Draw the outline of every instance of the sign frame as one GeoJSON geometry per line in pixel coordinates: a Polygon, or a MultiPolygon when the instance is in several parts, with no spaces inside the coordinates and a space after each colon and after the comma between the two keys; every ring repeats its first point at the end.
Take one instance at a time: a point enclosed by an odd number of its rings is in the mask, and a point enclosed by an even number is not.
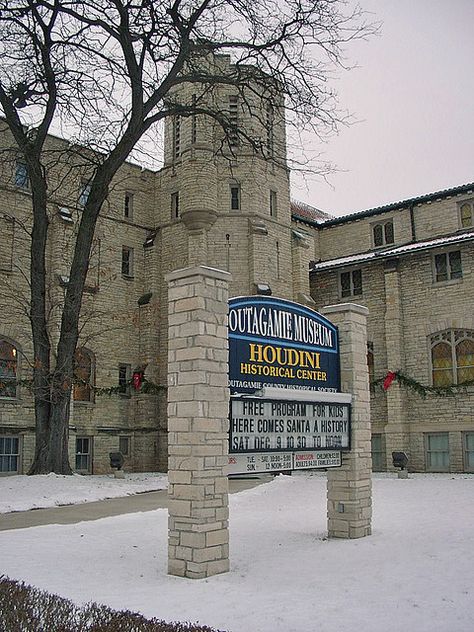
{"type": "Polygon", "coordinates": [[[320,392],[340,392],[339,332],[337,326],[313,309],[295,302],[271,296],[243,296],[231,298],[229,302],[229,384],[231,393],[252,393],[263,387],[279,386],[291,390],[299,389],[320,392]]]}

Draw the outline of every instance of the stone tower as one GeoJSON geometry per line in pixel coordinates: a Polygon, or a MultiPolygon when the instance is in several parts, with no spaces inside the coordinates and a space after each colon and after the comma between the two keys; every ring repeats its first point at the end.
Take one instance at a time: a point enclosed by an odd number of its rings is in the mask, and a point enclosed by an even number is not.
{"type": "MultiPolygon", "coordinates": [[[[168,118],[165,127],[164,167],[161,173],[160,204],[163,222],[170,222],[175,234],[174,243],[181,241],[185,247],[178,259],[174,248],[167,268],[172,269],[184,265],[202,264],[226,270],[232,274],[231,295],[254,294],[268,286],[274,295],[293,299],[289,185],[289,174],[286,163],[285,127],[281,100],[273,102],[257,97],[254,90],[243,90],[231,85],[204,86],[188,83],[172,94],[174,102],[184,106],[193,104],[204,110],[208,107],[223,113],[227,120],[261,145],[263,152],[258,152],[243,138],[231,132],[226,140],[219,124],[207,114],[183,114],[168,118]]],[[[211,72],[229,76],[236,71],[228,56],[217,56],[205,62],[213,65],[211,72]]]]}

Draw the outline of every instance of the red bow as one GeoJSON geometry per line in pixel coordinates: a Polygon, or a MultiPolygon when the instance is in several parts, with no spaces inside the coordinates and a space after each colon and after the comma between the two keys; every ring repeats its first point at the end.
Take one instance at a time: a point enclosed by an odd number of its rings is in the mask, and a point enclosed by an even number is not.
{"type": "Polygon", "coordinates": [[[392,371],[388,372],[383,383],[383,388],[385,391],[389,388],[396,377],[396,373],[392,371]]]}
{"type": "Polygon", "coordinates": [[[134,372],[132,378],[133,386],[136,391],[140,390],[143,380],[143,374],[144,373],[136,371],[138,372],[134,372]]]}

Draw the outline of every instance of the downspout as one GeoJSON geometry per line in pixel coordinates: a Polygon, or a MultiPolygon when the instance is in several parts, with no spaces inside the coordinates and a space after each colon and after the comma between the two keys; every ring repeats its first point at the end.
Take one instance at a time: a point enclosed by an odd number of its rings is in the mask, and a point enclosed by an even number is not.
{"type": "Polygon", "coordinates": [[[416,234],[416,230],[414,212],[414,207],[413,203],[411,203],[409,209],[410,214],[411,232],[412,242],[416,242],[417,241],[416,234]]]}

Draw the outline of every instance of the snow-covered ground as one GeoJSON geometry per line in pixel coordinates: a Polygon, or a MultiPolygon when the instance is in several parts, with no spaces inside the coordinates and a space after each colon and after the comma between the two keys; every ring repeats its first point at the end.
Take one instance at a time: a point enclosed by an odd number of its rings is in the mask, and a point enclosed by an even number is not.
{"type": "Polygon", "coordinates": [[[394,475],[374,475],[373,536],[357,540],[326,540],[325,476],[305,474],[288,477],[280,476],[271,483],[230,496],[231,572],[204,580],[190,580],[167,576],[167,513],[164,509],[63,526],[52,525],[0,533],[0,572],[78,601],[97,600],[118,609],[130,609],[169,620],[196,621],[230,632],[466,632],[474,631],[474,477],[446,475],[412,475],[409,480],[398,480],[394,475]]]}
{"type": "Polygon", "coordinates": [[[113,475],[83,476],[79,475],[63,476],[53,474],[38,476],[14,476],[0,477],[0,513],[83,503],[111,498],[122,497],[147,491],[166,489],[167,485],[167,475],[150,473],[148,474],[126,474],[124,479],[115,479],[113,475]]]}

